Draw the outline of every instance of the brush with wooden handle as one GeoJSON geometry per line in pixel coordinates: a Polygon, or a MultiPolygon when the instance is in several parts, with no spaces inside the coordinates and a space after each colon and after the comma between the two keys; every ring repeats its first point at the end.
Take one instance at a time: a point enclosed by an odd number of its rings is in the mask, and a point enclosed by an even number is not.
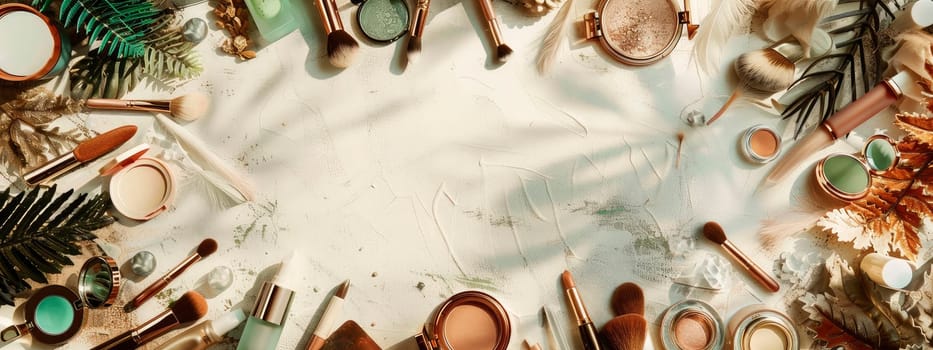
{"type": "Polygon", "coordinates": [[[732,258],[760,284],[771,292],[776,292],[780,290],[780,286],[777,281],[746,255],[739,250],[732,242],[728,240],[723,228],[717,223],[712,221],[706,223],[703,228],[703,235],[711,241],[723,247],[732,258]]]}
{"type": "Polygon", "coordinates": [[[477,0],[479,4],[492,38],[493,39],[493,43],[496,47],[496,59],[500,64],[506,62],[510,57],[513,51],[509,46],[504,43],[498,22],[491,0],[477,0]]]}

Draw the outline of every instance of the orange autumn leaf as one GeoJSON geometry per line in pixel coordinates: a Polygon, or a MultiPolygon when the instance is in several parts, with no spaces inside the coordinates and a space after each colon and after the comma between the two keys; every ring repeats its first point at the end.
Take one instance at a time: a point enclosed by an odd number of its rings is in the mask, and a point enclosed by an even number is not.
{"type": "Polygon", "coordinates": [[[812,326],[811,329],[815,334],[815,338],[826,342],[825,348],[833,349],[839,347],[848,350],[871,350],[874,348],[849,334],[837,325],[826,315],[821,315],[822,317],[820,321],[816,326],[812,326]]]}
{"type": "Polygon", "coordinates": [[[895,254],[910,260],[916,260],[921,245],[920,232],[925,219],[933,218],[933,169],[930,165],[933,160],[933,119],[916,114],[897,114],[895,124],[907,132],[906,136],[896,144],[902,158],[896,168],[882,174],[872,175],[873,182],[867,196],[844,207],[829,212],[816,223],[821,228],[834,234],[839,241],[852,242],[854,247],[861,250],[870,249],[883,254],[895,254]]]}

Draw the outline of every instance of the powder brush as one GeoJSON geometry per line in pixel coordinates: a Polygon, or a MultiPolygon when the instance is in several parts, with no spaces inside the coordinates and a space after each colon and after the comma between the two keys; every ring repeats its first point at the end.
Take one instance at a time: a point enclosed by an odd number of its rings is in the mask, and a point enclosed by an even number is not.
{"type": "Polygon", "coordinates": [[[202,295],[194,291],[189,291],[176,301],[171,308],[135,328],[125,332],[92,349],[93,350],[127,350],[136,349],[180,326],[192,323],[205,316],[208,310],[207,302],[202,295]]]}
{"type": "Polygon", "coordinates": [[[212,239],[205,239],[199,245],[195,253],[191,255],[138,295],[124,306],[124,311],[129,312],[137,308],[163,289],[186,270],[195,263],[203,259],[216,252],[218,245],[216,241],[212,239]]]}
{"type": "Polygon", "coordinates": [[[510,57],[513,51],[509,46],[504,43],[496,15],[492,4],[490,0],[478,0],[480,7],[493,40],[493,43],[496,47],[496,58],[498,63],[505,63],[510,57]]]}
{"type": "Polygon", "coordinates": [[[605,324],[600,334],[605,343],[604,343],[609,350],[639,350],[643,349],[647,338],[647,321],[642,315],[634,314],[626,314],[614,318],[605,324]]]}
{"type": "Polygon", "coordinates": [[[779,292],[780,286],[775,279],[768,274],[759,266],[755,263],[746,255],[739,250],[732,242],[728,240],[723,228],[716,222],[710,221],[705,224],[703,228],[703,235],[708,239],[724,248],[735,261],[739,264],[760,284],[771,292],[779,292]]]}
{"type": "Polygon", "coordinates": [[[340,68],[345,68],[350,66],[355,59],[359,49],[359,44],[350,34],[345,31],[339,14],[338,8],[334,0],[315,0],[315,6],[318,10],[327,37],[326,44],[326,49],[329,62],[334,66],[340,68]]]}
{"type": "Polygon", "coordinates": [[[72,152],[66,153],[50,161],[23,174],[23,180],[29,186],[35,186],[50,181],[82,164],[92,161],[116,149],[133,137],[137,131],[137,127],[133,125],[126,125],[111,130],[88,140],[82,142],[77,145],[72,152]]]}
{"type": "Polygon", "coordinates": [[[726,102],[708,121],[706,125],[710,125],[722,116],[725,112],[739,97],[748,92],[771,94],[787,89],[794,83],[795,62],[804,56],[799,46],[784,42],[781,42],[772,47],[745,53],[739,56],[734,63],[734,70],[741,84],[732,94],[726,102]]]}
{"type": "Polygon", "coordinates": [[[206,115],[210,106],[210,100],[207,95],[200,93],[192,93],[174,98],[170,100],[131,100],[109,99],[101,99],[93,98],[85,101],[85,107],[92,109],[136,111],[150,111],[167,113],[176,118],[187,121],[194,121],[206,115]]]}
{"type": "Polygon", "coordinates": [[[627,282],[622,284],[615,289],[611,298],[611,303],[613,310],[617,316],[631,314],[644,315],[645,309],[644,292],[637,284],[627,282]]]}

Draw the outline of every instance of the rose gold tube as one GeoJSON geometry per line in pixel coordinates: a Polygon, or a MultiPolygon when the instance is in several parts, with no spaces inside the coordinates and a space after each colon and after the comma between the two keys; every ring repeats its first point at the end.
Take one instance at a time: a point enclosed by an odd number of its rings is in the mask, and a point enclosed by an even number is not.
{"type": "Polygon", "coordinates": [[[88,108],[110,110],[126,110],[145,111],[170,112],[171,108],[171,101],[167,100],[130,100],[108,99],[88,99],[85,104],[88,108]]]}
{"type": "Polygon", "coordinates": [[[424,28],[426,21],[430,4],[430,0],[418,0],[415,10],[415,14],[411,23],[410,28],[410,37],[415,38],[420,38],[423,34],[424,28]]]}
{"type": "Polygon", "coordinates": [[[485,18],[486,22],[491,34],[495,46],[497,47],[503,43],[501,36],[501,32],[498,23],[493,7],[490,0],[478,0],[481,10],[485,18]]]}
{"type": "Polygon", "coordinates": [[[315,0],[315,4],[320,16],[326,34],[329,34],[335,31],[343,30],[342,22],[334,0],[315,0]]]}
{"type": "Polygon", "coordinates": [[[781,288],[774,278],[773,278],[751,259],[737,248],[731,241],[727,240],[721,245],[751,276],[764,287],[772,292],[777,292],[781,288]]]}

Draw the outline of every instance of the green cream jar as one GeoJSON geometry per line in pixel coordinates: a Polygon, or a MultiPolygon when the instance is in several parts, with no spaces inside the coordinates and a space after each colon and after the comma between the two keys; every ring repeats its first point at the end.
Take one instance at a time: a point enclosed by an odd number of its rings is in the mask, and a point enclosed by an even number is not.
{"type": "Polygon", "coordinates": [[[118,295],[121,277],[118,266],[112,258],[104,256],[90,258],[82,267],[78,276],[78,292],[61,285],[50,285],[39,289],[23,304],[23,313],[24,323],[7,327],[0,331],[0,344],[6,344],[24,336],[30,335],[33,342],[55,346],[63,344],[80,332],[87,315],[87,309],[111,306],[118,295]]]}

